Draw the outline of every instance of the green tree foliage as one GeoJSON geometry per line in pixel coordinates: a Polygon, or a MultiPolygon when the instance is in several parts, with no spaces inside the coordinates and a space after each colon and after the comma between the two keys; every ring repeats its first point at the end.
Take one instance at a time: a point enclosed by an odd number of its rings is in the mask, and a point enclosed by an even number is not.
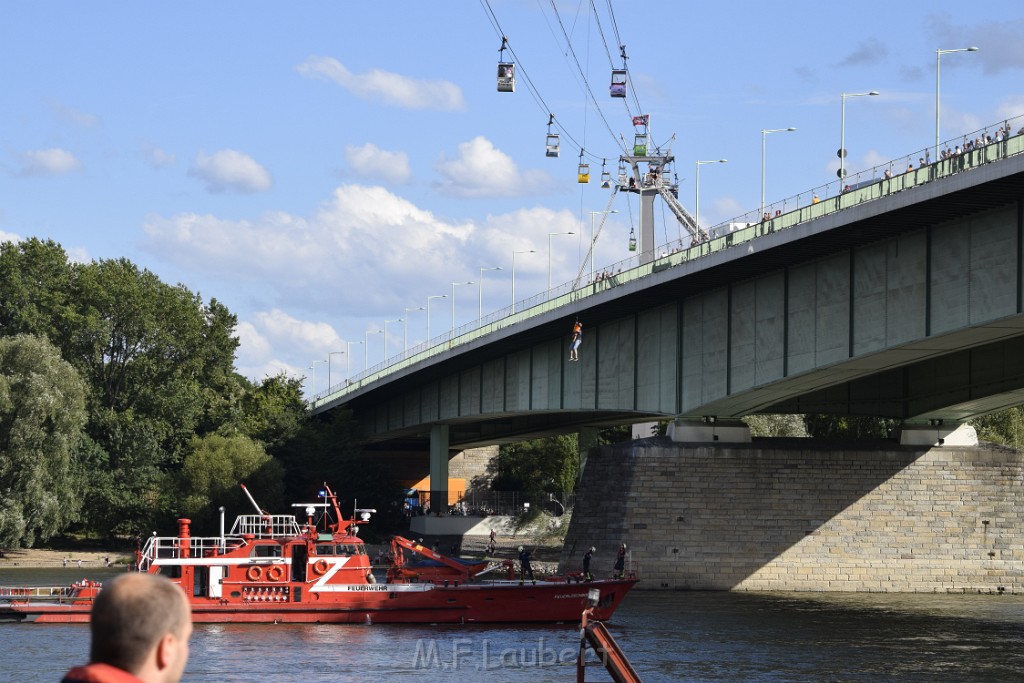
{"type": "Polygon", "coordinates": [[[44,339],[27,335],[0,337],[0,493],[0,546],[32,546],[37,539],[47,540],[77,518],[80,506],[78,471],[74,457],[81,441],[86,417],[84,384],[74,369],[60,357],[59,351],[44,339]]]}
{"type": "Polygon", "coordinates": [[[238,435],[229,437],[213,434],[193,439],[180,474],[181,513],[193,520],[196,528],[211,530],[216,528],[219,506],[225,506],[229,519],[238,514],[254,514],[252,507],[239,485],[245,484],[260,506],[272,513],[284,513],[284,470],[279,462],[266,453],[262,445],[244,436],[238,435]]]}
{"type": "Polygon", "coordinates": [[[971,419],[970,424],[975,427],[979,440],[1009,446],[1019,450],[1024,442],[1024,406],[1019,406],[971,419]]]}
{"type": "Polygon", "coordinates": [[[239,428],[242,433],[263,443],[273,455],[290,440],[296,437],[308,420],[307,406],[302,395],[302,378],[290,377],[282,373],[278,375],[266,378],[258,385],[247,385],[241,400],[239,428]]]}
{"type": "Polygon", "coordinates": [[[770,415],[750,415],[742,418],[749,428],[752,436],[757,437],[808,437],[808,431],[804,421],[804,416],[792,414],[772,414],[770,415]]]}
{"type": "Polygon", "coordinates": [[[60,348],[69,335],[68,320],[72,312],[72,305],[69,298],[74,271],[63,249],[55,242],[30,239],[16,243],[8,242],[0,243],[0,336],[11,336],[20,333],[37,335],[48,339],[60,348]]]}
{"type": "Polygon", "coordinates": [[[859,416],[808,414],[803,417],[807,432],[811,437],[833,439],[881,439],[888,438],[899,424],[899,420],[867,416],[859,416]]]}
{"type": "Polygon", "coordinates": [[[579,443],[576,433],[503,445],[501,445],[497,461],[497,474],[492,483],[494,490],[554,493],[559,495],[573,491],[579,474],[579,443]]]}

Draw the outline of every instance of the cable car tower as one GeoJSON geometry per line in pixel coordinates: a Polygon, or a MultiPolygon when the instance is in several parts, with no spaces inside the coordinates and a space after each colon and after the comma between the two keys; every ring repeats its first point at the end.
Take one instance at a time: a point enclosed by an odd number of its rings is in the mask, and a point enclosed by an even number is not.
{"type": "Polygon", "coordinates": [[[640,218],[639,263],[645,264],[655,260],[654,199],[660,195],[691,238],[689,246],[708,240],[708,234],[698,226],[694,218],[678,200],[678,183],[672,179],[672,165],[675,160],[670,149],[663,153],[658,148],[649,153],[646,132],[635,134],[633,154],[620,156],[618,190],[638,194],[640,198],[640,218]]]}

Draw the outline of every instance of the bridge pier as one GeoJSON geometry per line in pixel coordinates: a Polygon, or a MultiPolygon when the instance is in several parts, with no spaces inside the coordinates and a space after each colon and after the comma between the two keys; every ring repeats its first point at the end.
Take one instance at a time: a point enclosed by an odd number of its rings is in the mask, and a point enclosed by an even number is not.
{"type": "Polygon", "coordinates": [[[727,443],[750,443],[751,439],[749,427],[739,419],[721,419],[713,417],[706,417],[702,419],[684,418],[678,418],[669,423],[667,430],[667,436],[675,443],[687,442],[692,443],[712,442],[727,443]]]}
{"type": "Polygon", "coordinates": [[[446,423],[431,426],[430,439],[430,460],[429,464],[430,482],[430,509],[432,513],[443,512],[448,509],[448,475],[449,453],[449,427],[446,423]]]}
{"type": "Polygon", "coordinates": [[[977,436],[976,430],[970,425],[958,423],[945,424],[941,419],[925,424],[904,423],[900,430],[900,444],[904,446],[977,446],[979,442],[977,436]]]}
{"type": "Polygon", "coordinates": [[[597,427],[586,426],[581,428],[578,441],[579,447],[579,465],[578,480],[582,480],[588,454],[591,449],[598,446],[599,430],[597,427]]]}

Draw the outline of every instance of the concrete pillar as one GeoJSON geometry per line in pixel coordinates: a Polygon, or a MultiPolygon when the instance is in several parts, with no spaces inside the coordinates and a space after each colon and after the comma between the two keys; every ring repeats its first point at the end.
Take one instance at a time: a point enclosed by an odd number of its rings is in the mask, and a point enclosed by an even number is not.
{"type": "Polygon", "coordinates": [[[931,447],[948,446],[977,446],[979,442],[975,428],[969,425],[955,422],[945,423],[941,420],[934,420],[927,424],[919,423],[903,423],[900,428],[900,444],[906,446],[927,446],[931,447]]]}
{"type": "Polygon", "coordinates": [[[693,419],[679,418],[669,423],[667,434],[673,442],[700,443],[708,442],[731,443],[751,443],[750,429],[740,419],[718,419],[709,417],[702,419],[693,419]]]}
{"type": "Polygon", "coordinates": [[[443,512],[447,510],[448,500],[449,429],[449,425],[444,424],[432,426],[430,436],[430,513],[443,512]]]}
{"type": "Polygon", "coordinates": [[[590,449],[598,445],[599,431],[598,427],[592,427],[586,426],[581,428],[578,441],[580,455],[578,480],[582,480],[583,473],[585,466],[588,453],[590,449]]]}

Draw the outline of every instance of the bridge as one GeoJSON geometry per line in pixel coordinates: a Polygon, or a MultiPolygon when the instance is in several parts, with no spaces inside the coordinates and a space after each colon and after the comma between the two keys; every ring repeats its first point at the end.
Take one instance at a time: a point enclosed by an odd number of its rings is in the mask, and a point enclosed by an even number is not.
{"type": "Polygon", "coordinates": [[[1024,135],[1017,134],[913,170],[891,173],[874,172],[823,198],[767,214],[771,217],[709,230],[712,238],[689,246],[676,242],[616,268],[608,277],[578,287],[568,284],[431,340],[311,399],[314,414],[347,404],[361,424],[368,448],[431,451],[433,464],[449,449],[507,442],[579,430],[588,441],[600,426],[681,417],[709,422],[758,413],[832,413],[892,417],[908,422],[958,421],[1024,402],[1024,220],[1024,135]],[[580,362],[569,362],[567,351],[573,320],[585,324],[580,362]]]}

